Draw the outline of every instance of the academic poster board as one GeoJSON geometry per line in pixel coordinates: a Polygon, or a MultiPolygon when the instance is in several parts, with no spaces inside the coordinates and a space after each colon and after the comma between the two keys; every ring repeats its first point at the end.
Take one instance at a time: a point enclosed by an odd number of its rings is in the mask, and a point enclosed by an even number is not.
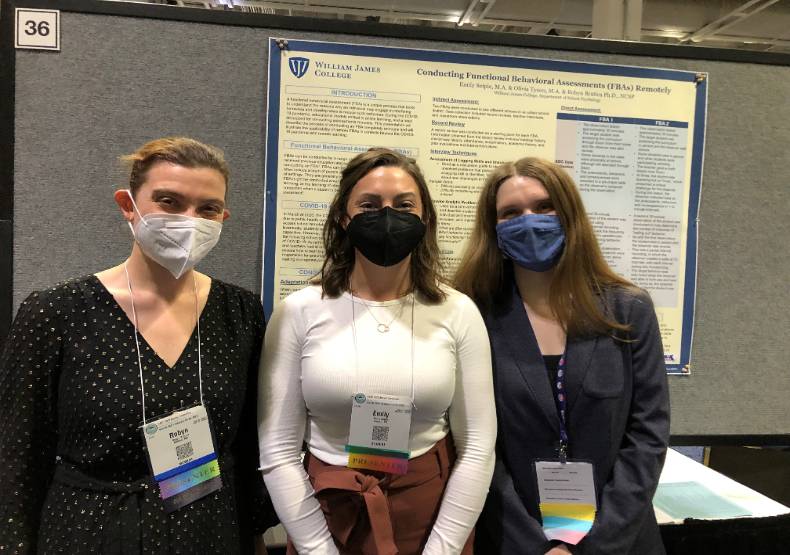
{"type": "Polygon", "coordinates": [[[689,373],[696,283],[697,230],[708,79],[705,73],[637,67],[312,41],[270,40],[263,272],[263,297],[269,307],[304,285],[320,268],[323,257],[322,228],[343,167],[353,156],[375,146],[389,147],[416,159],[425,174],[439,217],[439,243],[448,276],[455,271],[473,225],[478,195],[487,175],[496,165],[530,155],[556,161],[575,178],[607,260],[614,270],[650,292],[656,306],[668,373],[689,373]]]}
{"type": "Polygon", "coordinates": [[[790,57],[786,54],[582,39],[275,16],[219,10],[186,9],[163,5],[87,0],[9,0],[0,16],[0,171],[0,343],[24,297],[59,281],[114,266],[128,255],[131,238],[111,196],[128,178],[116,159],[152,138],[179,133],[222,147],[232,169],[228,201],[232,217],[225,222],[220,242],[198,268],[215,278],[261,293],[264,197],[270,37],[435,51],[664,69],[708,73],[704,179],[696,226],[699,231],[692,372],[670,380],[673,441],[693,445],[717,444],[776,445],[790,442],[790,413],[786,410],[790,384],[784,356],[789,347],[790,257],[788,253],[790,190],[788,142],[790,57]],[[59,51],[13,49],[15,7],[59,9],[62,38],[59,51]]]}

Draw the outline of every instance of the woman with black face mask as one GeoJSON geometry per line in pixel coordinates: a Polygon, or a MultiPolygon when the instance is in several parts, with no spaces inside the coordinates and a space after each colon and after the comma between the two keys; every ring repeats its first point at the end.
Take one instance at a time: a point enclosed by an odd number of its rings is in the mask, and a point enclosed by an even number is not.
{"type": "Polygon", "coordinates": [[[289,553],[440,554],[471,553],[471,533],[485,498],[492,473],[496,423],[493,401],[489,343],[481,316],[470,299],[445,285],[439,277],[435,211],[425,181],[414,161],[388,149],[372,149],[355,157],[344,170],[324,228],[325,262],[312,285],[287,297],[275,310],[267,330],[261,367],[259,426],[261,468],[275,506],[289,536],[289,553]],[[303,441],[308,445],[304,463],[299,460],[303,441]]]}

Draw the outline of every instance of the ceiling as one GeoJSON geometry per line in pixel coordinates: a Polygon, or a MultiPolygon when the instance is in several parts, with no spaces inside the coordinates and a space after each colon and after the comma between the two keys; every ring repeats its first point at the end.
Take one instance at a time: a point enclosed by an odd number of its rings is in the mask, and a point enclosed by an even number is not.
{"type": "Polygon", "coordinates": [[[594,3],[606,21],[612,5],[626,6],[638,15],[641,8],[641,30],[635,26],[638,39],[644,42],[697,45],[758,51],[790,52],[790,0],[559,0],[549,1],[527,0],[382,0],[378,3],[362,0],[149,0],[149,3],[176,5],[186,8],[225,10],[281,15],[325,18],[339,20],[362,21],[450,28],[468,28],[491,31],[538,35],[545,34],[572,37],[603,37],[600,22],[593,26],[594,3]]]}

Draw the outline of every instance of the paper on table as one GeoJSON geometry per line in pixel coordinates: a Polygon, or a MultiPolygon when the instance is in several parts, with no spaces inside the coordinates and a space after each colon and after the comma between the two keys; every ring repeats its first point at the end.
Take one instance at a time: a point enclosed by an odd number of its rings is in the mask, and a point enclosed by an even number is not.
{"type": "Polygon", "coordinates": [[[703,519],[722,519],[747,516],[751,516],[751,512],[716,494],[698,482],[672,482],[670,483],[660,483],[653,501],[653,505],[674,519],[696,518],[703,519]]]}

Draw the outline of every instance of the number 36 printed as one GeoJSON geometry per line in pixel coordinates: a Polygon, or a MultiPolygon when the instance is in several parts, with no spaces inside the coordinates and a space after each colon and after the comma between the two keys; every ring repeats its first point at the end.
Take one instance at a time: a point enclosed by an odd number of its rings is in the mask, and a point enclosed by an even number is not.
{"type": "Polygon", "coordinates": [[[16,8],[15,18],[16,28],[16,48],[30,49],[60,50],[60,12],[56,10],[16,8]]]}
{"type": "Polygon", "coordinates": [[[33,35],[48,36],[50,33],[50,26],[48,21],[40,21],[28,20],[24,22],[24,33],[27,35],[33,35]]]}

